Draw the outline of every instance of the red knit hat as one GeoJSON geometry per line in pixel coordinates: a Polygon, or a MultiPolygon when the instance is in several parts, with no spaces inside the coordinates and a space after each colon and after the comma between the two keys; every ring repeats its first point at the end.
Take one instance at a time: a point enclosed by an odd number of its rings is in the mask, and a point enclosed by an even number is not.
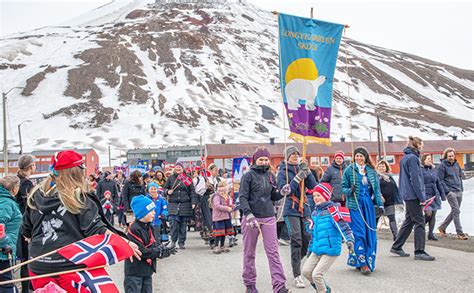
{"type": "Polygon", "coordinates": [[[339,151],[335,153],[334,159],[336,159],[337,157],[341,157],[344,161],[345,155],[345,153],[341,151],[339,151]]]}
{"type": "Polygon", "coordinates": [[[330,200],[332,193],[333,188],[332,187],[329,183],[321,183],[312,189],[308,191],[308,193],[313,194],[314,192],[318,192],[326,201],[330,200]]]}
{"type": "Polygon", "coordinates": [[[66,150],[68,151],[63,151],[55,153],[55,154],[51,159],[51,164],[53,169],[57,171],[71,168],[79,166],[82,166],[84,163],[82,157],[82,155],[72,150],[66,150]]]}

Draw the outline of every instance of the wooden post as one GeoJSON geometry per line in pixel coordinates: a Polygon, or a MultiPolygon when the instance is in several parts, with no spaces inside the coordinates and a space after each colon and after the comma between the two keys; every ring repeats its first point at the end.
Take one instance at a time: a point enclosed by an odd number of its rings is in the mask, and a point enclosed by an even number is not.
{"type": "MultiPolygon", "coordinates": [[[[300,191],[299,210],[299,211],[303,216],[304,212],[304,206],[305,188],[305,179],[303,178],[302,182],[301,180],[300,191]]],[[[302,159],[306,161],[307,143],[306,137],[305,136],[303,144],[302,159]]]]}
{"type": "Polygon", "coordinates": [[[313,18],[313,7],[311,7],[310,17],[313,18]]]}

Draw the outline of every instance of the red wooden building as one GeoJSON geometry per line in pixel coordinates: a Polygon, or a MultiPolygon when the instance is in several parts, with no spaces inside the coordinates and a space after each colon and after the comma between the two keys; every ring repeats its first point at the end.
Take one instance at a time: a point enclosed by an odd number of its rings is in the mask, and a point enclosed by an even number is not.
{"type": "MultiPolygon", "coordinates": [[[[207,157],[207,164],[214,163],[221,168],[231,169],[233,157],[251,156],[258,146],[264,146],[268,148],[272,156],[271,161],[272,166],[275,167],[280,163],[283,158],[283,151],[286,144],[281,143],[269,144],[267,143],[255,144],[205,144],[205,153],[207,157]]],[[[424,142],[424,148],[423,152],[432,154],[435,163],[439,163],[441,157],[444,150],[448,147],[453,147],[456,151],[456,157],[461,167],[468,163],[472,164],[474,161],[474,140],[428,140],[424,142]]],[[[309,144],[307,147],[307,159],[311,165],[319,165],[324,169],[331,164],[337,151],[343,151],[346,155],[346,160],[352,160],[351,147],[351,142],[333,142],[331,146],[327,146],[319,144],[309,144]]],[[[391,142],[385,142],[386,159],[391,166],[393,173],[399,173],[399,163],[403,155],[403,149],[406,147],[407,141],[393,141],[391,142]]],[[[352,143],[355,149],[359,145],[367,148],[374,162],[375,162],[378,154],[378,142],[373,142],[364,141],[352,143]]],[[[296,145],[302,151],[302,145],[290,143],[288,145],[296,145]]]]}

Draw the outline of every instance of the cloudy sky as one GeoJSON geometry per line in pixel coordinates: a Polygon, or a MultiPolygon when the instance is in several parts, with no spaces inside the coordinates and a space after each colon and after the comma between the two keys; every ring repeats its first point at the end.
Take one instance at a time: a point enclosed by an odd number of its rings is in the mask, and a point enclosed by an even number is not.
{"type": "MultiPolygon", "coordinates": [[[[267,10],[274,10],[285,13],[309,17],[311,7],[314,7],[314,17],[323,20],[347,24],[351,26],[347,36],[359,41],[414,54],[462,68],[473,70],[473,4],[470,0],[437,1],[415,0],[411,1],[403,0],[399,1],[383,0],[348,1],[328,0],[309,1],[297,0],[246,0],[267,10]]],[[[112,0],[0,0],[0,38],[16,32],[29,30],[48,25],[56,25],[78,16],[112,0]]]]}

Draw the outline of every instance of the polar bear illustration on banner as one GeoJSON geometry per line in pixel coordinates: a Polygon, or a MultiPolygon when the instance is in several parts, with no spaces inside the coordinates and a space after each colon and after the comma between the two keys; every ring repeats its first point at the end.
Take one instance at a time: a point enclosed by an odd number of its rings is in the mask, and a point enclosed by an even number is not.
{"type": "Polygon", "coordinates": [[[308,58],[301,58],[292,62],[287,68],[285,76],[285,80],[286,84],[285,91],[287,106],[289,110],[298,110],[300,100],[304,100],[305,104],[306,110],[311,111],[315,110],[315,105],[319,87],[326,81],[326,76],[319,76],[317,67],[312,59],[308,58]]]}

